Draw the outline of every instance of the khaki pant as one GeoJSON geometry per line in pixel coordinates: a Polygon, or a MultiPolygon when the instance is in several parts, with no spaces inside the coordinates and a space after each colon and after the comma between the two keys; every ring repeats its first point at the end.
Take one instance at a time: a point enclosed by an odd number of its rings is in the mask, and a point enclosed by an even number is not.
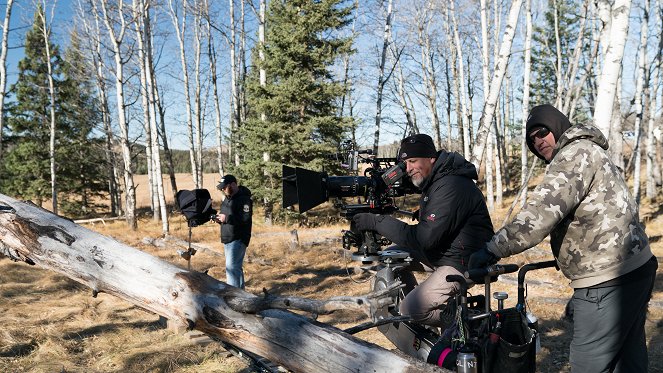
{"type": "Polygon", "coordinates": [[[461,272],[450,266],[442,266],[435,269],[422,263],[423,269],[427,272],[432,271],[432,274],[422,283],[415,287],[416,281],[413,274],[409,271],[405,271],[401,273],[401,279],[406,285],[406,291],[410,290],[400,304],[400,311],[401,315],[410,315],[415,322],[435,326],[442,326],[440,315],[441,311],[441,306],[451,297],[457,294],[460,288],[458,282],[446,282],[447,275],[457,275],[464,276],[461,272]]]}

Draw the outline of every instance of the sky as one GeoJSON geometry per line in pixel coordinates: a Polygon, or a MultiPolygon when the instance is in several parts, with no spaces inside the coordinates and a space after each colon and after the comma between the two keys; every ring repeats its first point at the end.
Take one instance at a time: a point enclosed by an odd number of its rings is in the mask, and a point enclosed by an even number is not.
{"type": "MultiPolygon", "coordinates": [[[[33,0],[15,0],[10,28],[11,28],[7,65],[8,73],[8,87],[16,81],[18,61],[24,56],[21,47],[24,41],[24,35],[31,26],[33,18],[34,6],[33,0]]],[[[355,111],[364,124],[359,131],[360,146],[372,146],[375,116],[375,96],[374,89],[375,83],[369,81],[365,83],[364,91],[354,92],[357,103],[355,111]]],[[[68,41],[68,31],[71,27],[73,15],[73,5],[77,0],[46,0],[47,15],[53,15],[53,42],[57,44],[64,50],[68,41]]],[[[366,33],[360,35],[356,42],[357,48],[360,52],[356,54],[365,60],[356,62],[364,67],[357,68],[363,79],[378,79],[373,77],[377,61],[373,61],[377,53],[371,49],[381,46],[381,40],[376,40],[376,35],[380,36],[381,28],[377,27],[373,35],[366,33]]],[[[172,98],[168,101],[177,103],[168,107],[170,132],[169,141],[172,147],[182,149],[187,148],[185,131],[181,125],[185,120],[180,97],[172,98]]],[[[623,83],[626,96],[632,95],[634,79],[632,69],[635,64],[636,37],[631,36],[625,55],[625,70],[623,83]]],[[[381,136],[381,143],[387,143],[398,140],[402,135],[398,126],[385,124],[381,136]]],[[[161,62],[170,66],[174,74],[179,68],[179,61],[172,50],[167,50],[164,54],[173,58],[173,63],[161,62]]],[[[393,114],[401,109],[392,103],[387,116],[393,116],[397,121],[401,119],[399,113],[393,114]]],[[[418,121],[422,124],[428,123],[427,110],[422,108],[419,112],[418,121]]],[[[207,147],[214,146],[213,131],[210,127],[205,143],[207,147]]],[[[637,35],[640,27],[635,23],[631,23],[630,35],[637,35]]],[[[631,19],[638,18],[639,11],[635,5],[631,8],[631,19]]],[[[478,119],[481,107],[476,107],[474,116],[478,119]]],[[[227,112],[228,103],[223,101],[222,106],[227,112]]],[[[4,17],[4,4],[0,4],[0,10],[4,17]]],[[[403,22],[397,14],[394,22],[403,22]]],[[[521,32],[522,24],[518,25],[518,36],[521,32]]],[[[519,103],[515,109],[520,112],[519,103]]],[[[223,120],[227,123],[227,113],[223,120]]],[[[365,20],[367,24],[375,21],[365,20]]],[[[520,59],[519,54],[513,58],[520,59]]],[[[640,3],[636,0],[633,4],[640,3]]],[[[224,66],[221,61],[219,66],[224,66]]]]}

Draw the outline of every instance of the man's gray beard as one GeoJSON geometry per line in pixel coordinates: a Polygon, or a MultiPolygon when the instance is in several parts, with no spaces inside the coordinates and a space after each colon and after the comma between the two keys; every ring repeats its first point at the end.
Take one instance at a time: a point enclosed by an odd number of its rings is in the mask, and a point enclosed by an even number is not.
{"type": "Polygon", "coordinates": [[[412,183],[418,188],[420,188],[423,183],[425,178],[421,177],[417,177],[419,178],[412,178],[412,183]]]}

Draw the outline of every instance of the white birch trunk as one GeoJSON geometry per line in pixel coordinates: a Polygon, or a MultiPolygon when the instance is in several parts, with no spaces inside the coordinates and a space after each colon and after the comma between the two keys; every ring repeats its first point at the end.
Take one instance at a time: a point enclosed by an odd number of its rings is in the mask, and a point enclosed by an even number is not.
{"type": "MultiPolygon", "coordinates": [[[[463,140],[463,155],[467,159],[472,149],[471,145],[472,141],[470,132],[472,124],[470,118],[468,106],[468,94],[464,84],[465,82],[463,54],[458,28],[458,24],[455,11],[455,0],[452,0],[448,2],[449,6],[448,10],[451,16],[454,42],[456,50],[456,54],[458,62],[458,77],[460,84],[459,83],[460,96],[457,96],[457,100],[461,101],[462,118],[463,128],[462,126],[463,140]]],[[[478,167],[476,172],[479,172],[478,167]]]]}
{"type": "Polygon", "coordinates": [[[522,3],[522,0],[514,0],[511,4],[508,18],[499,52],[499,57],[495,62],[495,66],[488,94],[485,100],[476,137],[476,144],[472,153],[471,161],[477,169],[480,169],[480,165],[486,145],[487,140],[490,130],[490,124],[495,113],[497,101],[509,59],[512,44],[522,3]]]}
{"type": "MultiPolygon", "coordinates": [[[[437,107],[437,97],[438,93],[436,73],[432,53],[432,48],[430,35],[429,31],[431,19],[431,9],[430,4],[427,4],[423,14],[419,16],[420,20],[420,24],[418,28],[418,42],[420,49],[422,61],[421,63],[425,86],[425,96],[431,117],[431,123],[434,135],[433,138],[436,149],[440,149],[442,144],[439,113],[437,107]]],[[[403,78],[401,73],[401,80],[400,85],[404,86],[403,78]]]]}
{"type": "Polygon", "coordinates": [[[136,205],[136,195],[131,164],[131,157],[127,117],[124,96],[124,66],[126,62],[122,57],[122,50],[121,48],[127,28],[127,24],[124,17],[124,1],[120,0],[117,4],[117,11],[119,26],[119,30],[116,31],[108,7],[109,5],[107,0],[101,0],[101,4],[103,13],[103,19],[110,37],[111,44],[113,48],[113,57],[115,61],[115,79],[116,95],[118,115],[118,124],[120,128],[120,143],[124,165],[123,170],[125,189],[125,212],[126,220],[130,228],[136,230],[137,224],[135,213],[136,205]]]}
{"type": "Polygon", "coordinates": [[[202,29],[201,12],[199,0],[194,0],[195,8],[193,33],[195,42],[194,47],[195,54],[194,59],[194,80],[195,84],[194,91],[194,115],[195,137],[195,154],[198,167],[196,171],[198,183],[195,188],[202,188],[203,184],[203,134],[204,130],[202,100],[201,64],[202,52],[202,29]]]}
{"type": "MultiPolygon", "coordinates": [[[[646,196],[650,201],[657,196],[655,170],[658,149],[655,144],[660,140],[656,135],[658,127],[656,124],[656,114],[659,83],[661,74],[661,55],[663,51],[663,32],[658,32],[658,45],[655,57],[655,62],[652,71],[649,105],[649,111],[647,131],[646,154],[646,196]]],[[[660,25],[663,24],[663,12],[658,12],[658,23],[660,31],[660,25]]],[[[661,5],[659,0],[657,0],[655,8],[659,10],[661,5]]]]}
{"type": "MultiPolygon", "coordinates": [[[[631,0],[615,0],[611,8],[610,27],[609,36],[605,50],[605,54],[598,84],[598,88],[594,114],[594,123],[603,133],[608,139],[612,138],[610,125],[613,117],[614,104],[617,96],[618,81],[620,75],[625,45],[628,32],[629,22],[628,18],[631,4],[631,0]]],[[[604,4],[608,0],[600,0],[599,3],[604,4]]]]}
{"type": "Polygon", "coordinates": [[[640,36],[640,43],[638,53],[638,70],[636,79],[635,100],[634,104],[635,118],[634,129],[636,138],[635,139],[634,153],[635,154],[633,195],[639,205],[640,197],[640,191],[641,151],[641,124],[644,116],[643,97],[643,88],[646,77],[647,57],[647,45],[649,18],[649,12],[650,0],[643,0],[640,36]]]}
{"type": "Polygon", "coordinates": [[[557,84],[556,85],[556,92],[555,107],[558,108],[562,107],[563,86],[562,73],[562,58],[561,43],[559,29],[559,14],[558,2],[555,0],[552,1],[553,5],[553,17],[556,53],[556,61],[555,72],[557,84]]]}
{"type": "Polygon", "coordinates": [[[521,139],[520,143],[521,151],[521,186],[522,190],[520,194],[521,199],[520,204],[521,208],[525,206],[527,198],[527,193],[528,189],[527,182],[527,177],[528,171],[527,167],[528,155],[528,148],[526,142],[526,126],[529,110],[531,63],[531,44],[533,31],[531,5],[531,0],[525,0],[525,13],[526,25],[525,46],[524,50],[525,54],[524,60],[523,87],[522,120],[521,139]]]}
{"type": "Polygon", "coordinates": [[[220,106],[220,96],[218,90],[218,81],[216,65],[217,61],[216,51],[211,22],[211,16],[209,12],[209,4],[208,0],[204,0],[207,24],[208,54],[214,101],[216,142],[216,151],[217,171],[219,176],[219,180],[224,177],[223,145],[222,112],[220,106]]]}
{"type": "Polygon", "coordinates": [[[389,48],[389,44],[391,31],[393,0],[388,0],[386,12],[386,18],[383,37],[383,45],[381,55],[377,88],[376,109],[373,154],[377,155],[378,151],[382,113],[382,102],[384,87],[386,83],[385,72],[385,68],[387,52],[389,48]]]}
{"type": "MultiPolygon", "coordinates": [[[[564,90],[560,96],[562,104],[556,107],[567,116],[569,116],[571,109],[571,103],[574,99],[574,93],[580,94],[579,90],[576,91],[576,80],[584,44],[587,42],[584,38],[587,21],[587,19],[589,4],[592,0],[585,0],[583,4],[583,11],[580,23],[578,35],[574,46],[573,55],[570,65],[566,70],[563,80],[564,90]]],[[[587,77],[583,76],[578,84],[581,88],[587,77]]]]}
{"type": "Polygon", "coordinates": [[[165,197],[165,192],[163,184],[163,175],[161,169],[162,164],[161,160],[157,122],[156,88],[157,84],[156,77],[153,73],[153,56],[152,41],[151,20],[149,10],[149,2],[145,3],[144,0],[140,0],[143,6],[142,18],[144,45],[146,46],[145,55],[146,90],[148,99],[148,110],[150,121],[151,142],[149,145],[152,150],[153,175],[156,182],[154,187],[156,194],[157,203],[162,224],[162,234],[166,237],[169,233],[169,227],[168,212],[165,197]]]}
{"type": "Polygon", "coordinates": [[[0,161],[2,160],[3,152],[3,136],[2,134],[4,126],[4,105],[6,93],[7,75],[6,62],[7,58],[8,46],[9,28],[12,11],[13,3],[14,0],[8,0],[5,6],[5,16],[2,28],[2,38],[0,50],[0,161]]]}
{"type": "Polygon", "coordinates": [[[46,60],[49,95],[49,105],[50,121],[49,126],[50,130],[49,147],[50,172],[52,208],[54,213],[58,215],[58,207],[57,188],[56,173],[57,173],[55,156],[56,150],[55,146],[56,138],[55,100],[55,91],[51,58],[50,43],[50,28],[49,23],[46,18],[46,12],[47,6],[45,0],[41,4],[42,8],[38,15],[41,20],[41,30],[44,43],[44,48],[46,60]]]}
{"type": "MultiPolygon", "coordinates": [[[[404,133],[405,136],[411,135],[419,132],[415,119],[414,114],[408,101],[407,94],[405,90],[405,79],[402,66],[400,59],[397,59],[398,78],[397,87],[398,96],[399,102],[401,106],[406,117],[406,125],[404,133]]],[[[439,128],[435,137],[434,135],[433,137],[434,142],[438,141],[439,135],[439,128]]],[[[439,150],[439,144],[436,143],[435,145],[439,150]]]]}
{"type": "Polygon", "coordinates": [[[175,3],[175,0],[168,0],[170,13],[173,25],[175,29],[180,48],[180,59],[182,70],[182,74],[183,80],[182,84],[185,97],[185,108],[187,119],[187,130],[190,160],[194,185],[197,187],[202,184],[198,177],[198,170],[200,166],[197,160],[194,139],[194,131],[193,116],[191,104],[189,76],[187,62],[185,41],[188,0],[183,0],[182,7],[182,15],[181,24],[177,7],[180,5],[175,3]]]}
{"type": "Polygon", "coordinates": [[[150,100],[148,96],[148,87],[146,67],[147,67],[146,56],[145,36],[143,33],[144,21],[143,14],[145,6],[142,0],[134,0],[133,4],[134,28],[138,45],[138,66],[140,73],[140,93],[143,112],[143,125],[145,133],[145,144],[147,171],[152,217],[154,221],[158,221],[159,217],[159,203],[155,186],[156,182],[154,171],[154,163],[152,151],[152,136],[156,136],[151,129],[150,100]]]}
{"type": "MultiPolygon", "coordinates": [[[[502,124],[502,113],[500,113],[498,109],[494,115],[493,121],[494,125],[494,130],[492,136],[494,149],[492,162],[494,165],[495,171],[494,175],[495,179],[495,198],[499,208],[502,204],[502,174],[500,165],[501,165],[502,158],[500,150],[501,146],[501,136],[500,136],[502,124]]],[[[495,0],[494,3],[494,20],[495,24],[494,29],[494,61],[497,61],[499,56],[499,51],[497,47],[499,44],[499,32],[501,24],[500,13],[501,5],[495,0]]],[[[508,78],[505,91],[508,96],[508,78]]],[[[486,86],[484,92],[490,87],[486,86]]]]}
{"type": "Polygon", "coordinates": [[[240,160],[238,152],[238,146],[237,131],[240,121],[238,77],[238,73],[236,53],[236,29],[234,4],[235,0],[229,0],[229,11],[230,35],[229,42],[230,64],[231,105],[230,127],[231,137],[230,145],[231,155],[235,160],[235,165],[238,166],[240,160]]]}
{"type": "MultiPolygon", "coordinates": [[[[465,156],[465,138],[470,136],[466,131],[463,115],[461,110],[460,85],[461,85],[458,72],[458,63],[457,50],[455,46],[455,42],[453,36],[451,17],[449,6],[445,7],[446,14],[446,22],[444,22],[445,32],[447,39],[448,48],[451,54],[450,60],[452,73],[450,86],[448,98],[449,103],[454,97],[454,108],[457,118],[457,124],[459,132],[459,137],[463,145],[462,150],[465,156]]],[[[449,106],[449,130],[448,128],[449,136],[448,147],[451,148],[451,130],[450,103],[449,106]]]]}
{"type": "MultiPolygon", "coordinates": [[[[489,79],[488,81],[490,67],[489,64],[489,55],[488,51],[490,47],[488,36],[488,24],[487,15],[488,11],[487,7],[486,0],[480,0],[481,26],[481,47],[482,69],[482,77],[483,89],[484,95],[489,89],[489,79]]],[[[488,140],[488,146],[486,159],[485,174],[487,201],[487,205],[490,212],[494,211],[494,201],[493,168],[493,157],[492,136],[488,140]]],[[[495,40],[496,46],[498,42],[497,37],[495,40]]],[[[498,30],[497,25],[495,30],[498,30]]]]}

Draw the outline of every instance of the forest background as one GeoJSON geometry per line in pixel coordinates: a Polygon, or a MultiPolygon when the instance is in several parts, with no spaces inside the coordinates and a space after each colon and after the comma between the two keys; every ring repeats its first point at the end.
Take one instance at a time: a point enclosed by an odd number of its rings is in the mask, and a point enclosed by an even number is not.
{"type": "Polygon", "coordinates": [[[349,142],[380,156],[395,157],[398,140],[412,132],[430,133],[438,147],[460,152],[481,170],[481,184],[497,229],[501,224],[506,201],[517,205],[526,201],[528,178],[543,171],[524,146],[523,125],[530,107],[551,102],[576,123],[589,122],[599,127],[610,141],[610,151],[649,218],[657,217],[661,188],[661,66],[663,10],[660,0],[458,0],[454,1],[232,0],[225,2],[202,0],[91,0],[6,2],[0,7],[4,12],[0,58],[0,193],[32,201],[70,219],[119,216],[133,232],[157,225],[162,236],[172,235],[171,221],[181,222],[172,205],[184,172],[192,181],[185,188],[212,188],[224,173],[233,173],[252,190],[259,217],[266,226],[296,221],[301,225],[317,225],[330,220],[329,214],[297,214],[281,207],[281,168],[283,164],[346,175],[335,156],[349,142]],[[147,204],[139,203],[137,189],[146,187],[147,204]]]}

